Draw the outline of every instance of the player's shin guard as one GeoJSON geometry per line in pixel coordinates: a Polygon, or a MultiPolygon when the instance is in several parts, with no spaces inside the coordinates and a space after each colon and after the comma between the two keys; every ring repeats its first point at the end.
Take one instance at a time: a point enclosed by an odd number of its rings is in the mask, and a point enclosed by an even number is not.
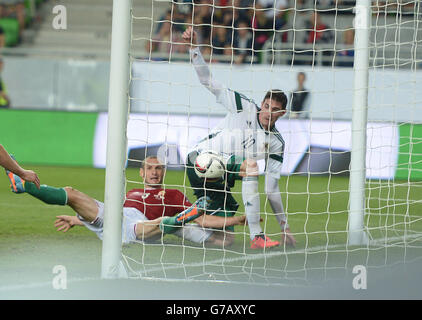
{"type": "Polygon", "coordinates": [[[260,224],[260,200],[258,190],[258,177],[252,176],[254,177],[244,177],[242,180],[242,197],[245,209],[245,212],[249,227],[250,231],[250,236],[252,240],[257,234],[263,233],[260,224]]]}
{"type": "Polygon", "coordinates": [[[39,190],[34,184],[30,182],[25,182],[25,192],[42,201],[47,204],[56,205],[67,205],[67,194],[64,188],[58,188],[52,187],[45,185],[41,185],[39,190]]]}

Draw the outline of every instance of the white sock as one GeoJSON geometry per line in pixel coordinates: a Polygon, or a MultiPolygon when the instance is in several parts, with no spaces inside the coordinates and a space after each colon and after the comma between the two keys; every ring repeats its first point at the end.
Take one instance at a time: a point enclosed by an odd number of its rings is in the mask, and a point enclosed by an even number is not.
{"type": "Polygon", "coordinates": [[[260,224],[260,199],[258,191],[258,177],[244,177],[242,180],[242,198],[249,227],[250,231],[250,236],[252,240],[257,234],[262,233],[262,230],[260,224]]]}

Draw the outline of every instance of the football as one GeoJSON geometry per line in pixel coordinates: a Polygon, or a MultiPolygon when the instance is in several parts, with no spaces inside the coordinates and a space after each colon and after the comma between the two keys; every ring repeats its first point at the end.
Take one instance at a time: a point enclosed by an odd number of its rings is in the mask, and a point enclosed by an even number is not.
{"type": "Polygon", "coordinates": [[[195,172],[199,177],[204,178],[211,179],[220,178],[224,175],[225,171],[225,166],[222,157],[217,154],[210,152],[203,152],[198,155],[195,162],[194,167],[195,172]]]}

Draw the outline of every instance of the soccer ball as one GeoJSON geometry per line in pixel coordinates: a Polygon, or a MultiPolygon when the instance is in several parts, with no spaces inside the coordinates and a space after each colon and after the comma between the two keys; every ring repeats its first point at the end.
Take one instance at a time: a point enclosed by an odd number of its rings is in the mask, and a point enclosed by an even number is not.
{"type": "Polygon", "coordinates": [[[225,171],[225,166],[222,157],[214,153],[210,152],[203,152],[198,155],[195,162],[194,167],[195,172],[199,177],[204,178],[211,179],[220,178],[224,175],[225,171]]]}

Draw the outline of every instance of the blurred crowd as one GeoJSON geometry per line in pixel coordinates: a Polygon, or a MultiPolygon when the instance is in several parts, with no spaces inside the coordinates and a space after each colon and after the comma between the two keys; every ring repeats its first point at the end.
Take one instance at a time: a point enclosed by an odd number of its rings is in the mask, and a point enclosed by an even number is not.
{"type": "Polygon", "coordinates": [[[23,32],[31,23],[33,21],[36,8],[47,0],[0,0],[0,48],[6,46],[13,46],[19,44],[22,39],[23,32]]]}
{"type": "MultiPolygon", "coordinates": [[[[264,51],[266,42],[279,43],[287,42],[289,34],[293,32],[287,25],[288,20],[295,12],[300,12],[299,8],[304,8],[306,1],[276,0],[180,0],[173,2],[170,8],[159,20],[153,37],[146,47],[148,52],[175,53],[184,53],[188,52],[188,46],[182,42],[182,33],[189,25],[193,25],[193,29],[197,32],[201,49],[204,55],[223,61],[232,62],[238,64],[260,62],[260,53],[264,51]]],[[[305,23],[303,27],[304,33],[301,40],[303,44],[313,45],[334,43],[334,35],[331,27],[323,22],[318,11],[309,10],[303,10],[306,14],[305,23]]],[[[297,54],[295,60],[299,64],[312,64],[313,48],[302,53],[297,54]]],[[[353,30],[349,29],[344,35],[344,43],[352,46],[347,51],[342,51],[341,55],[351,56],[353,44],[353,30]]],[[[332,53],[324,53],[324,55],[332,55],[332,53]]],[[[323,5],[328,1],[322,1],[323,5]]]]}
{"type": "MultiPolygon", "coordinates": [[[[203,55],[222,62],[232,62],[237,64],[261,62],[263,52],[271,51],[274,43],[294,43],[294,56],[291,49],[288,64],[314,64],[317,59],[322,65],[353,66],[353,57],[354,31],[351,25],[337,30],[323,19],[328,15],[353,15],[353,9],[356,4],[356,0],[198,0],[173,0],[167,12],[161,17],[154,31],[154,36],[147,44],[147,52],[176,53],[184,53],[188,52],[188,46],[182,42],[182,32],[191,24],[198,35],[203,55]]],[[[372,1],[374,10],[378,8],[390,9],[389,0],[383,1],[372,1]]]]}
{"type": "MultiPolygon", "coordinates": [[[[0,49],[4,47],[10,47],[18,45],[21,42],[24,30],[30,25],[35,17],[35,9],[47,0],[0,0],[0,49]]],[[[5,83],[2,78],[2,74],[4,63],[3,59],[0,55],[0,108],[7,108],[11,106],[11,101],[8,95],[5,83]]]]}

